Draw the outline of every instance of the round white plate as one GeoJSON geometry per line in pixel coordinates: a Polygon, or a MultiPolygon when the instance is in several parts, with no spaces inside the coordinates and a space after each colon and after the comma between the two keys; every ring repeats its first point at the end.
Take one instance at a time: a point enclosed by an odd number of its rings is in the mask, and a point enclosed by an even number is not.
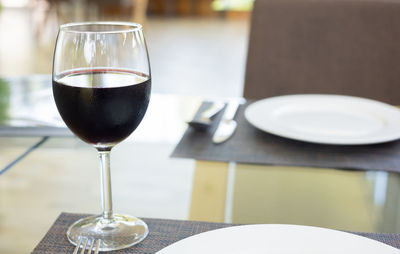
{"type": "Polygon", "coordinates": [[[223,254],[340,254],[353,254],[357,253],[368,254],[399,254],[400,250],[394,248],[377,241],[356,235],[339,231],[315,227],[291,225],[265,224],[258,225],[250,225],[230,227],[211,231],[192,236],[177,242],[161,250],[157,254],[223,254]]]}
{"type": "Polygon", "coordinates": [[[280,136],[292,139],[314,143],[344,145],[355,145],[381,143],[395,140],[400,138],[400,110],[397,108],[384,103],[368,99],[350,96],[332,95],[288,95],[269,98],[258,101],[248,106],[245,112],[245,117],[252,125],[261,130],[280,136]]]}

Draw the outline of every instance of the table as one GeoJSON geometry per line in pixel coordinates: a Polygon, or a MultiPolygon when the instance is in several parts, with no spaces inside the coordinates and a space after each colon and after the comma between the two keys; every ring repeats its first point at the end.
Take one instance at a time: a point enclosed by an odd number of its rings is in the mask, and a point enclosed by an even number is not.
{"type": "MultiPolygon", "coordinates": [[[[399,203],[400,178],[398,174],[382,172],[253,165],[170,158],[170,154],[186,128],[185,120],[190,119],[204,98],[159,94],[153,94],[146,117],[137,130],[125,141],[114,148],[111,155],[114,210],[140,217],[153,218],[193,220],[234,223],[282,223],[310,225],[350,231],[400,233],[399,203]]],[[[0,253],[29,253],[40,240],[61,212],[100,213],[100,181],[96,151],[75,137],[51,137],[34,149],[28,150],[43,139],[40,137],[7,137],[0,137],[0,170],[25,153],[21,158],[0,175],[0,253]]],[[[21,91],[11,89],[10,96],[21,91]]],[[[52,100],[48,97],[49,107],[54,107],[52,100]]],[[[33,91],[24,91],[28,94],[33,91]]]]}

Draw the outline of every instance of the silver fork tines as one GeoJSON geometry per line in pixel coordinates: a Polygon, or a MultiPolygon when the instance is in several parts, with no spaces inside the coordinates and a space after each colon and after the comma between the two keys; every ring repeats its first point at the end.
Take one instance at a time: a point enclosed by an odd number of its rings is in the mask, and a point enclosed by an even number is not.
{"type": "Polygon", "coordinates": [[[86,246],[89,244],[86,254],[91,254],[93,249],[93,254],[98,254],[99,252],[99,248],[101,243],[101,239],[97,239],[97,240],[85,237],[80,237],[78,242],[74,250],[73,254],[78,254],[78,252],[82,244],[82,248],[79,254],[84,254],[85,252],[86,246]],[[93,248],[95,243],[96,242],[95,248],[93,248]]]}

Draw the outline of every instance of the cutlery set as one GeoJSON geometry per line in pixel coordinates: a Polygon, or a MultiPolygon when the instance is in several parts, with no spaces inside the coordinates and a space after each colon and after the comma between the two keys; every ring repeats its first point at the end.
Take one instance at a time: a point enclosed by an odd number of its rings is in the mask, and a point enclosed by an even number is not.
{"type": "MultiPolygon", "coordinates": [[[[236,129],[237,124],[234,118],[238,109],[240,105],[240,102],[232,100],[227,103],[221,119],[212,138],[213,143],[218,144],[222,143],[228,140],[234,133],[236,129]]],[[[199,118],[196,118],[188,122],[189,126],[196,130],[200,131],[204,131],[208,129],[213,123],[213,119],[224,107],[226,103],[218,102],[213,102],[207,109],[202,112],[199,118]]]]}

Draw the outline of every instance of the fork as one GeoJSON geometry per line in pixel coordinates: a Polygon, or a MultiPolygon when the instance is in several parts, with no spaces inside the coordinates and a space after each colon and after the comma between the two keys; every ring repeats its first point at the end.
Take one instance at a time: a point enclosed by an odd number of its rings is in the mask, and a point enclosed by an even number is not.
{"type": "Polygon", "coordinates": [[[88,254],[92,253],[92,249],[93,250],[93,254],[98,254],[99,252],[99,248],[101,243],[101,239],[97,239],[95,242],[95,239],[90,238],[80,237],[79,241],[76,246],[74,250],[73,254],[77,254],[80,248],[80,247],[82,243],[82,248],[79,254],[84,254],[87,244],[91,244],[90,245],[88,248],[86,253],[88,254]],[[94,247],[94,243],[96,242],[96,244],[94,247]]]}

